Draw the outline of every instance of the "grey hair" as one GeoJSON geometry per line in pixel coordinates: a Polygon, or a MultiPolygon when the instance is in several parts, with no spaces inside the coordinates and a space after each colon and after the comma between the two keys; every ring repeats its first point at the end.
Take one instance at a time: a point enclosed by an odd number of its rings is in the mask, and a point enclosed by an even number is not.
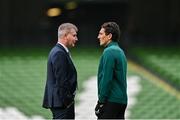
{"type": "Polygon", "coordinates": [[[74,29],[77,33],[78,29],[74,24],[70,23],[64,23],[60,25],[58,29],[58,38],[59,38],[70,32],[71,32],[72,29],[74,29]]]}

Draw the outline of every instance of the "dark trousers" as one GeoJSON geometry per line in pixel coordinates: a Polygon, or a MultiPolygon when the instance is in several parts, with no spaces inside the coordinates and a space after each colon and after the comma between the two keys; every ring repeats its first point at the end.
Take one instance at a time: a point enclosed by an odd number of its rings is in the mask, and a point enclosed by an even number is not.
{"type": "Polygon", "coordinates": [[[59,107],[55,108],[50,108],[51,111],[53,116],[53,119],[59,119],[57,120],[66,119],[75,119],[75,113],[74,104],[73,104],[68,108],[57,108],[59,107]]]}
{"type": "Polygon", "coordinates": [[[102,114],[97,118],[100,119],[126,119],[124,117],[126,108],[127,106],[127,104],[122,104],[111,102],[106,102],[104,106],[102,114]]]}

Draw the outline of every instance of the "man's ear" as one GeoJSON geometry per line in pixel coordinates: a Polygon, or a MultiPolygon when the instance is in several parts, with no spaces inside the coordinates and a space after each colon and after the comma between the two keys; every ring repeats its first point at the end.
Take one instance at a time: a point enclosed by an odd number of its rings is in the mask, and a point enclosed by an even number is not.
{"type": "Polygon", "coordinates": [[[68,35],[68,33],[65,33],[64,35],[64,39],[67,39],[68,35]]]}
{"type": "Polygon", "coordinates": [[[112,35],[113,34],[109,33],[108,38],[109,39],[111,40],[112,39],[112,35]]]}

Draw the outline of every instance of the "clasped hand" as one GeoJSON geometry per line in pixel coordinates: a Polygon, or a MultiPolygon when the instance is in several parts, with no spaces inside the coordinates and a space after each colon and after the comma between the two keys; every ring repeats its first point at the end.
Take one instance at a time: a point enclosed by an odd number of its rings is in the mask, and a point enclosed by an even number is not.
{"type": "Polygon", "coordinates": [[[97,117],[100,117],[102,115],[104,108],[104,103],[102,103],[98,101],[96,106],[95,109],[95,113],[97,117]]]}

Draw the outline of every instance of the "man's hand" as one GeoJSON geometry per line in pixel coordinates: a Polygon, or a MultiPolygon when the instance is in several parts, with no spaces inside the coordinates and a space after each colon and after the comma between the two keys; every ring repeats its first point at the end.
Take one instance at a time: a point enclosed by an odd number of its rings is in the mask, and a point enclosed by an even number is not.
{"type": "Polygon", "coordinates": [[[97,117],[100,117],[102,115],[104,108],[104,103],[100,103],[98,100],[96,107],[95,108],[95,113],[97,117]]]}
{"type": "Polygon", "coordinates": [[[70,96],[72,95],[67,95],[64,99],[63,104],[64,102],[64,107],[67,108],[69,108],[74,102],[74,97],[70,96]]]}

